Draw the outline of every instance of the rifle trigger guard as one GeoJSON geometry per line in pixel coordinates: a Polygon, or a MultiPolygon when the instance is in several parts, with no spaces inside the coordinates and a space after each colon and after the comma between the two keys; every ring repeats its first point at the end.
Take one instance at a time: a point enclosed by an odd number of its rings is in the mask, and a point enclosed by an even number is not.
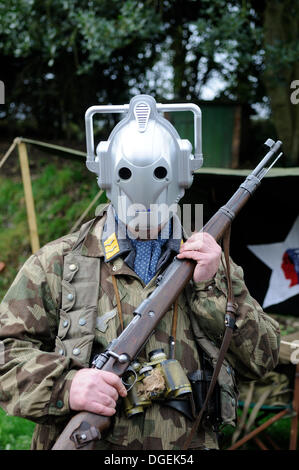
{"type": "Polygon", "coordinates": [[[127,370],[127,372],[132,372],[134,375],[134,380],[132,384],[129,384],[125,382],[123,378],[122,377],[122,382],[126,388],[128,393],[131,390],[136,383],[137,381],[137,374],[133,367],[129,366],[127,370]]]}

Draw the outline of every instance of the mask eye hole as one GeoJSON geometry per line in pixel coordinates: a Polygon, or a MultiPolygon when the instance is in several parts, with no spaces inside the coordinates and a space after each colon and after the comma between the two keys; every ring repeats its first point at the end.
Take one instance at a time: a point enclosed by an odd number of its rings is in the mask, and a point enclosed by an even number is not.
{"type": "Polygon", "coordinates": [[[132,174],[130,169],[125,167],[121,167],[123,168],[120,168],[118,173],[120,178],[124,180],[128,180],[132,175],[132,174]]]}
{"type": "Polygon", "coordinates": [[[167,175],[167,169],[164,167],[161,166],[157,167],[154,171],[154,176],[158,179],[164,179],[167,175]]]}

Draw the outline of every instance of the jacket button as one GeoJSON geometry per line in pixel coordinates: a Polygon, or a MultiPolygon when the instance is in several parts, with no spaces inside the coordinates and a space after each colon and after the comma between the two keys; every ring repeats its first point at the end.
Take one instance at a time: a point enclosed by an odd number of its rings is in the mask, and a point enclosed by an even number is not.
{"type": "Polygon", "coordinates": [[[62,349],[60,349],[59,352],[60,355],[64,355],[64,350],[62,349]]]}
{"type": "Polygon", "coordinates": [[[70,294],[67,295],[67,299],[71,301],[72,300],[74,299],[74,295],[70,293],[70,294]]]}
{"type": "Polygon", "coordinates": [[[116,271],[117,269],[115,265],[112,266],[112,271],[116,271]]]}
{"type": "Polygon", "coordinates": [[[65,320],[63,323],[63,327],[67,327],[69,323],[68,320],[65,320]]]}
{"type": "Polygon", "coordinates": [[[74,348],[73,351],[73,355],[78,356],[79,355],[81,351],[80,348],[74,348]]]}
{"type": "Polygon", "coordinates": [[[58,400],[56,403],[56,407],[60,409],[63,407],[63,401],[62,400],[58,400]]]}
{"type": "Polygon", "coordinates": [[[75,271],[76,269],[76,265],[75,264],[71,264],[70,263],[69,268],[71,271],[75,271]]]}
{"type": "Polygon", "coordinates": [[[84,318],[80,318],[79,320],[79,324],[80,326],[84,326],[86,324],[86,320],[84,318]]]}

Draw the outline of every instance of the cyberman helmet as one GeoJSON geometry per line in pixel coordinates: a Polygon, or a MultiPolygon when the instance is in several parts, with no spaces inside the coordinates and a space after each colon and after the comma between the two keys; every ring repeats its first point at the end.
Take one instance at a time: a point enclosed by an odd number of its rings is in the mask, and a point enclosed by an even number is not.
{"type": "Polygon", "coordinates": [[[113,105],[93,106],[88,109],[85,116],[86,126],[87,156],[87,168],[98,175],[98,185],[104,189],[114,208],[119,219],[133,231],[141,231],[156,228],[163,225],[169,219],[177,204],[184,194],[186,188],[191,186],[193,179],[193,171],[201,167],[203,162],[201,147],[201,110],[196,104],[157,104],[153,97],[146,95],[137,95],[131,100],[129,105],[113,105]],[[107,141],[103,141],[98,144],[95,155],[94,147],[93,116],[97,113],[125,113],[124,117],[116,126],[111,133],[107,141]],[[193,156],[191,143],[187,140],[181,138],[171,123],[163,117],[163,112],[192,111],[194,115],[194,143],[195,151],[193,156]]]}

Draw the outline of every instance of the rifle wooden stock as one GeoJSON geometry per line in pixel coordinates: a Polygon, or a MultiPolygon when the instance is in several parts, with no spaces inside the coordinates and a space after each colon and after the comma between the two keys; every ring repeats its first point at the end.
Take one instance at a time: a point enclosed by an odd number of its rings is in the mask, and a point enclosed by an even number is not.
{"type": "MultiPolygon", "coordinates": [[[[166,270],[153,293],[135,310],[133,319],[109,349],[115,356],[125,354],[129,360],[123,364],[116,358],[111,356],[100,370],[112,372],[121,377],[125,372],[131,362],[143,348],[157,325],[169,309],[191,278],[196,264],[191,260],[178,260],[176,257],[166,270]]],[[[109,428],[111,418],[87,412],[79,412],[70,421],[59,437],[52,449],[57,450],[72,450],[79,449],[92,450],[100,437],[102,432],[109,428]]],[[[252,172],[238,189],[225,206],[221,207],[201,230],[210,234],[219,242],[232,221],[246,203],[257,187],[260,181],[252,172]],[[252,184],[252,174],[254,180],[252,184]]],[[[279,149],[282,143],[278,141],[270,152],[274,155],[279,149]]]]}
{"type": "Polygon", "coordinates": [[[52,450],[77,450],[78,448],[84,450],[93,450],[95,444],[95,440],[91,440],[85,444],[81,436],[85,436],[90,437],[86,434],[92,429],[98,430],[99,433],[104,431],[110,427],[111,421],[109,417],[87,412],[79,412],[72,418],[66,426],[53,447],[52,450]],[[82,447],[78,447],[82,443],[82,447]]]}

